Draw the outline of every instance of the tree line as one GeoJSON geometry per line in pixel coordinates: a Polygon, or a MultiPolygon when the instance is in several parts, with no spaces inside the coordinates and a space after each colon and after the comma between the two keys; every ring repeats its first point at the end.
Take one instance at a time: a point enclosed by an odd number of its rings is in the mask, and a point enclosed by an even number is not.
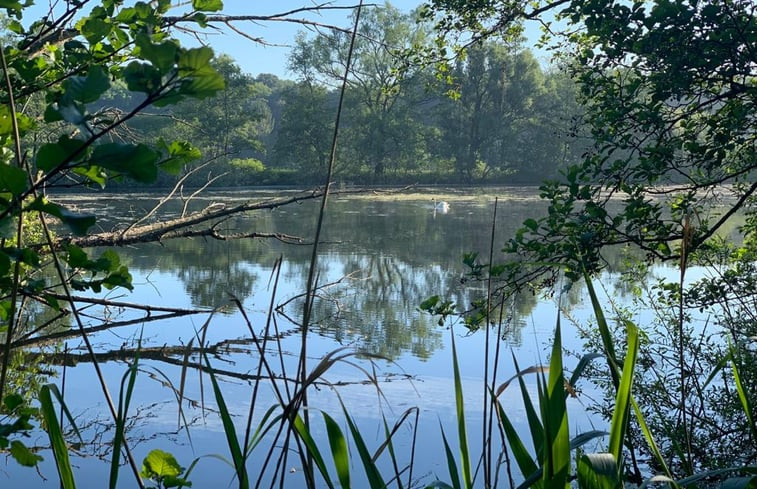
{"type": "MultiPolygon", "coordinates": [[[[366,11],[361,19],[345,99],[339,140],[335,179],[341,183],[370,184],[414,183],[486,183],[527,184],[558,175],[560,169],[579,158],[582,148],[566,136],[574,131],[580,113],[574,85],[562,69],[542,67],[532,52],[517,41],[491,40],[470,48],[466,57],[460,57],[443,73],[432,63],[413,63],[409,53],[419,53],[433,42],[430,25],[420,20],[419,13],[404,13],[389,4],[366,11]]],[[[289,56],[289,68],[295,79],[283,79],[272,74],[249,75],[229,55],[217,55],[211,62],[225,80],[225,88],[216,95],[199,101],[184,101],[168,109],[152,109],[136,117],[129,125],[134,138],[190,141],[204,156],[179,176],[161,175],[157,185],[173,185],[179,177],[186,186],[198,187],[211,182],[217,186],[319,184],[328,162],[339,93],[338,84],[345,66],[349,35],[337,29],[317,35],[299,34],[289,56]]],[[[113,87],[110,100],[101,101],[126,111],[133,102],[125,87],[113,87]]]]}

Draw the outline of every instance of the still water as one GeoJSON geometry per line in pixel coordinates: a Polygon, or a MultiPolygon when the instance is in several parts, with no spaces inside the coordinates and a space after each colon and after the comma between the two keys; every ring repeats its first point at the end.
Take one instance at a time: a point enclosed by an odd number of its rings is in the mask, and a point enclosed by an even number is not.
{"type": "MultiPolygon", "coordinates": [[[[461,324],[444,323],[419,311],[419,303],[435,294],[465,306],[483,293],[482,285],[466,280],[462,254],[473,251],[488,255],[495,197],[499,198],[494,241],[499,248],[525,218],[537,216],[541,210],[532,188],[439,193],[419,192],[390,195],[335,196],[329,202],[318,260],[318,292],[307,347],[310,368],[336,347],[364,354],[338,364],[323,377],[337,389],[322,385],[310,393],[309,404],[340,419],[340,396],[375,450],[382,431],[382,415],[391,424],[413,405],[420,409],[413,479],[420,483],[449,479],[439,425],[446,427],[454,446],[455,409],[450,344],[454,336],[463,375],[472,453],[480,453],[484,333],[469,334],[461,324]],[[432,197],[448,201],[448,212],[435,212],[432,197]],[[381,396],[364,373],[376,370],[381,396]]],[[[302,238],[303,244],[287,244],[272,238],[221,240],[206,238],[182,239],[126,247],[118,251],[133,276],[134,291],[115,290],[104,296],[113,301],[183,309],[201,309],[207,312],[158,321],[137,320],[143,316],[123,307],[88,306],[89,325],[130,323],[92,334],[111,393],[117,398],[121,381],[139,340],[143,351],[127,435],[138,462],[154,447],[172,452],[184,467],[201,457],[190,478],[194,487],[234,487],[233,470],[216,456],[230,458],[208,378],[190,367],[201,362],[199,355],[184,356],[188,345],[197,346],[197,332],[203,330],[211,364],[219,373],[225,399],[241,433],[250,407],[250,378],[257,372],[259,356],[249,329],[261,335],[272,303],[276,312],[270,317],[281,341],[283,364],[274,366],[276,373],[294,375],[300,346],[301,294],[305,288],[318,205],[313,201],[234,218],[218,225],[218,233],[281,233],[302,238]],[[189,364],[181,418],[174,390],[181,384],[183,363],[189,364]],[[274,288],[275,264],[281,258],[278,282],[274,288]],[[238,301],[249,319],[249,325],[231,299],[238,301]]],[[[102,394],[80,340],[74,335],[32,351],[52,355],[66,349],[68,367],[45,367],[63,392],[85,442],[74,454],[73,462],[79,488],[100,488],[106,485],[113,428],[102,394]]],[[[499,378],[503,380],[513,375],[511,350],[523,368],[545,361],[559,308],[554,300],[530,295],[515,302],[504,326],[499,378]]],[[[155,206],[155,196],[66,196],[58,200],[108,217],[100,221],[103,231],[129,222],[155,206]]],[[[7,461],[0,474],[0,487],[59,487],[50,452],[40,451],[45,458],[39,473],[7,461]]],[[[189,204],[197,208],[216,202],[231,203],[276,197],[277,192],[209,193],[189,204]]],[[[501,399],[515,421],[525,427],[525,415],[516,389],[504,393],[501,399]]],[[[571,401],[571,426],[576,432],[598,423],[587,415],[579,401],[571,401]]],[[[288,469],[289,487],[301,487],[302,479],[297,457],[291,456],[288,469]]],[[[270,389],[262,390],[256,402],[256,421],[275,400],[270,389]]],[[[403,427],[396,440],[400,458],[409,456],[411,430],[403,427]]],[[[571,315],[579,320],[587,315],[579,290],[571,299],[571,315]]],[[[180,214],[182,202],[176,201],[163,206],[155,215],[167,218],[180,214]]],[[[566,349],[577,351],[583,346],[569,328],[564,333],[566,349]]],[[[265,449],[249,458],[252,478],[260,471],[265,449]]],[[[136,487],[130,471],[123,466],[118,487],[136,487]]],[[[44,447],[47,438],[41,435],[26,445],[44,447]]],[[[315,433],[324,436],[325,428],[316,422],[315,433]]]]}

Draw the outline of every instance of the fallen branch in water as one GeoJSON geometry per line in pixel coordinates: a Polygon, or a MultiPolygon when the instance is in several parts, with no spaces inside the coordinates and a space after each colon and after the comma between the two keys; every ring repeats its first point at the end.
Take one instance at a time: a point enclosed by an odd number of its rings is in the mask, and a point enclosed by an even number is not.
{"type": "MultiPolygon", "coordinates": [[[[117,230],[83,236],[60,237],[55,244],[56,249],[61,249],[69,243],[83,248],[94,247],[123,246],[140,243],[157,242],[165,240],[186,237],[209,237],[222,240],[248,238],[272,238],[290,244],[306,244],[303,238],[280,233],[251,232],[224,234],[217,231],[217,226],[226,219],[253,211],[270,210],[323,197],[324,189],[317,188],[312,191],[288,197],[249,202],[233,205],[222,203],[211,203],[203,209],[180,217],[131,227],[124,230],[117,230]]],[[[331,195],[347,195],[368,193],[366,189],[331,191],[331,195]]],[[[402,192],[411,187],[405,187],[400,189],[381,192],[387,194],[402,192]]]]}

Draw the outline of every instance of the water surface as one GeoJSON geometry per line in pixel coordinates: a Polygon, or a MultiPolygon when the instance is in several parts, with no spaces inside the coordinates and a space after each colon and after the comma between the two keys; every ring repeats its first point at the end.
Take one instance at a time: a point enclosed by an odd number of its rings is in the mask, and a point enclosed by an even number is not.
{"type": "MultiPolygon", "coordinates": [[[[318,259],[318,295],[307,345],[311,368],[321,357],[339,347],[361,355],[352,359],[365,370],[376,369],[382,397],[360,369],[345,363],[335,366],[323,379],[336,385],[343,402],[376,445],[383,415],[392,423],[408,408],[416,405],[421,411],[414,477],[425,483],[449,477],[441,448],[440,421],[452,434],[454,411],[450,341],[455,338],[463,375],[473,451],[480,447],[484,333],[469,335],[464,327],[451,321],[441,325],[417,308],[430,295],[439,295],[465,307],[484,291],[482,285],[468,280],[461,256],[472,250],[488,256],[495,196],[499,199],[494,241],[499,249],[524,219],[538,215],[542,209],[532,189],[501,189],[485,191],[419,192],[391,195],[334,196],[329,203],[318,259]],[[449,212],[434,211],[432,197],[449,202],[449,212]]],[[[281,233],[302,238],[303,244],[285,244],[273,238],[226,240],[194,238],[131,246],[118,250],[134,277],[135,291],[114,290],[106,296],[115,301],[215,311],[161,321],[141,321],[91,335],[115,398],[138,341],[144,351],[127,436],[139,461],[154,447],[172,452],[185,467],[196,457],[218,454],[229,457],[207,377],[191,367],[185,381],[184,418],[190,429],[182,429],[174,391],[181,383],[182,363],[201,364],[199,355],[184,356],[187,347],[204,327],[205,344],[212,345],[210,361],[221,373],[223,392],[241,433],[251,399],[250,377],[257,374],[260,356],[250,332],[263,333],[272,299],[276,311],[271,317],[287,364],[274,366],[277,374],[293,375],[301,341],[302,293],[305,288],[318,205],[313,201],[233,218],[218,225],[218,233],[281,233]],[[276,261],[282,259],[275,290],[276,261]],[[240,303],[250,322],[245,320],[235,302],[240,303]]],[[[50,353],[64,348],[82,361],[65,369],[65,397],[86,442],[74,458],[78,487],[103,488],[107,475],[112,427],[103,398],[80,340],[76,336],[32,351],[50,353]]],[[[553,300],[527,295],[516,300],[501,331],[504,350],[499,376],[503,380],[513,374],[511,349],[523,368],[545,359],[558,310],[553,300]]],[[[93,196],[59,196],[60,200],[107,217],[99,223],[103,230],[121,227],[153,207],[157,200],[151,195],[93,196]]],[[[232,470],[214,457],[202,458],[191,477],[195,488],[232,482],[232,470]]],[[[35,487],[57,487],[51,453],[43,451],[42,476],[8,463],[4,486],[32,476],[35,487]]],[[[275,193],[228,192],[203,195],[189,204],[192,210],[219,201],[225,204],[272,197],[275,193]]],[[[88,307],[89,323],[127,321],[141,316],[125,308],[88,307]]],[[[337,417],[341,410],[338,397],[325,385],[312,392],[310,404],[337,417]]],[[[514,389],[501,397],[515,421],[524,427],[525,417],[518,395],[514,389]]],[[[255,419],[276,401],[269,388],[258,393],[255,419]]],[[[178,199],[162,207],[155,217],[164,219],[181,214],[182,204],[178,199]]],[[[409,457],[410,429],[405,429],[398,438],[400,457],[409,457]]],[[[591,423],[579,403],[573,403],[574,427],[591,423]]],[[[290,487],[302,485],[296,458],[291,457],[290,487]]],[[[123,467],[119,487],[135,487],[130,471],[123,467]]],[[[579,318],[583,313],[580,290],[573,294],[573,311],[579,318]]],[[[582,342],[567,333],[567,347],[578,351],[582,342]]],[[[263,456],[251,456],[250,473],[257,473],[263,456]]],[[[64,370],[56,366],[54,382],[61,384],[64,370]]],[[[31,445],[45,446],[42,434],[31,445]]],[[[268,343],[268,351],[275,357],[275,344],[268,343]]]]}

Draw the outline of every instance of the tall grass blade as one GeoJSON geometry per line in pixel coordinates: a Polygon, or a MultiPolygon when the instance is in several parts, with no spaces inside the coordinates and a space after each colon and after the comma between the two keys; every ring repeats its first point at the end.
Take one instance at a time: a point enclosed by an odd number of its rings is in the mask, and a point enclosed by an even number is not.
{"type": "Polygon", "coordinates": [[[577,466],[578,485],[579,489],[621,489],[623,485],[619,477],[619,468],[613,455],[609,453],[593,453],[584,455],[579,460],[577,466]]]}
{"type": "MultiPolygon", "coordinates": [[[[178,394],[179,410],[179,418],[178,422],[180,425],[183,411],[182,407],[183,403],[188,369],[194,338],[190,338],[190,339],[186,346],[182,361],[182,365],[180,373],[180,378],[178,394]]],[[[190,444],[191,446],[191,439],[190,444]]]]}
{"type": "Polygon", "coordinates": [[[731,344],[730,349],[731,364],[734,380],[739,399],[751,430],[751,434],[754,441],[757,441],[757,426],[755,425],[755,421],[753,417],[753,407],[751,404],[750,399],[742,382],[740,373],[736,364],[735,348],[731,344]]]}
{"type": "Polygon", "coordinates": [[[516,357],[513,352],[513,360],[516,371],[522,398],[532,439],[537,459],[541,460],[543,456],[545,435],[544,428],[537,412],[534,406],[522,375],[519,375],[520,371],[516,357]]]}
{"type": "Polygon", "coordinates": [[[68,453],[68,449],[52,401],[50,393],[50,386],[44,384],[39,393],[40,409],[47,427],[47,431],[54,457],[62,489],[76,489],[75,481],[68,453]]]}
{"type": "Polygon", "coordinates": [[[611,332],[605,317],[603,309],[597,296],[591,278],[587,272],[583,272],[592,305],[593,312],[595,316],[600,335],[607,359],[613,384],[617,390],[620,381],[618,370],[618,363],[611,332]]]}
{"type": "Polygon", "coordinates": [[[400,477],[403,471],[408,468],[409,476],[408,487],[412,486],[412,468],[413,462],[412,457],[405,469],[399,470],[399,461],[394,447],[393,438],[399,429],[409,417],[412,413],[416,415],[416,422],[413,426],[413,431],[417,430],[417,425],[418,407],[413,407],[406,410],[395,423],[391,430],[385,416],[382,414],[382,420],[384,428],[385,440],[379,447],[374,454],[373,458],[374,464],[385,449],[387,450],[395,473],[394,477],[397,482],[398,489],[405,489],[400,477]]]}
{"type": "Polygon", "coordinates": [[[550,362],[549,375],[544,396],[540,403],[545,434],[544,467],[543,480],[546,488],[560,488],[569,487],[568,479],[571,460],[568,420],[566,403],[565,382],[563,374],[561,333],[560,320],[558,316],[550,362]]]}
{"type": "Polygon", "coordinates": [[[115,489],[117,484],[120,461],[121,449],[123,445],[128,410],[131,400],[138,371],[139,353],[139,348],[138,346],[134,361],[122,378],[115,428],[113,444],[113,453],[110,466],[109,485],[109,489],[115,489]]]}
{"type": "Polygon", "coordinates": [[[190,445],[192,447],[192,442],[191,433],[189,428],[189,424],[182,406],[183,398],[183,385],[178,390],[169,377],[159,369],[154,367],[150,369],[163,379],[162,382],[170,388],[177,402],[179,418],[179,427],[181,427],[181,423],[183,420],[183,427],[190,445]]]}
{"type": "Polygon", "coordinates": [[[240,489],[249,489],[249,481],[243,452],[237,437],[235,427],[215,374],[211,366],[207,353],[203,350],[202,355],[208,370],[214,395],[221,419],[224,431],[232,458],[240,489]]]}
{"type": "Polygon", "coordinates": [[[589,353],[582,356],[572,374],[569,380],[570,386],[576,386],[579,379],[585,370],[592,361],[598,358],[604,357],[599,353],[589,353]]]}
{"type": "Polygon", "coordinates": [[[347,410],[343,403],[342,408],[351,434],[355,444],[358,454],[367,476],[371,489],[385,489],[386,485],[373,459],[368,450],[363,437],[347,410]]]}
{"type": "Polygon", "coordinates": [[[452,341],[452,354],[455,397],[459,447],[461,460],[461,466],[464,488],[471,489],[473,485],[471,474],[470,456],[468,446],[464,408],[463,391],[453,330],[450,330],[452,341]]]}
{"type": "Polygon", "coordinates": [[[582,433],[576,436],[571,440],[570,445],[571,450],[574,450],[595,439],[607,436],[609,432],[598,430],[592,430],[587,432],[582,433]]]}
{"type": "Polygon", "coordinates": [[[615,458],[618,467],[622,467],[622,452],[625,435],[629,421],[631,393],[639,346],[638,329],[632,322],[626,320],[627,336],[627,350],[622,372],[616,396],[615,405],[610,427],[610,432],[609,451],[615,458]]]}
{"type": "Polygon", "coordinates": [[[496,405],[500,422],[503,429],[512,453],[521,472],[526,477],[535,473],[538,469],[537,463],[533,460],[531,455],[504,410],[500,402],[497,399],[496,405]]]}
{"type": "Polygon", "coordinates": [[[334,464],[341,487],[346,489],[351,487],[350,480],[350,468],[347,441],[342,431],[334,419],[326,413],[322,413],[326,427],[334,464]]]}
{"type": "Polygon", "coordinates": [[[638,405],[633,397],[631,397],[631,406],[633,409],[637,422],[650,450],[654,457],[656,462],[658,463],[668,478],[672,480],[672,474],[652,433],[647,424],[644,416],[638,405]]]}
{"type": "Polygon", "coordinates": [[[754,489],[757,485],[757,476],[753,476],[751,477],[740,477],[732,478],[728,479],[721,484],[720,489],[754,489]]]}
{"type": "Polygon", "coordinates": [[[263,417],[250,437],[248,444],[245,448],[245,453],[249,455],[273,426],[277,424],[282,418],[281,414],[273,418],[269,424],[268,419],[272,416],[274,412],[279,406],[274,404],[264,413],[263,417]]]}
{"type": "Polygon", "coordinates": [[[459,472],[458,468],[457,463],[450,447],[444,430],[440,421],[440,427],[443,439],[447,464],[448,469],[453,489],[462,489],[459,472]]]}
{"type": "Polygon", "coordinates": [[[305,445],[316,466],[319,470],[327,485],[330,489],[334,489],[334,485],[331,479],[322,455],[319,450],[318,446],[304,422],[301,416],[298,415],[294,417],[293,427],[296,432],[305,445]]]}

